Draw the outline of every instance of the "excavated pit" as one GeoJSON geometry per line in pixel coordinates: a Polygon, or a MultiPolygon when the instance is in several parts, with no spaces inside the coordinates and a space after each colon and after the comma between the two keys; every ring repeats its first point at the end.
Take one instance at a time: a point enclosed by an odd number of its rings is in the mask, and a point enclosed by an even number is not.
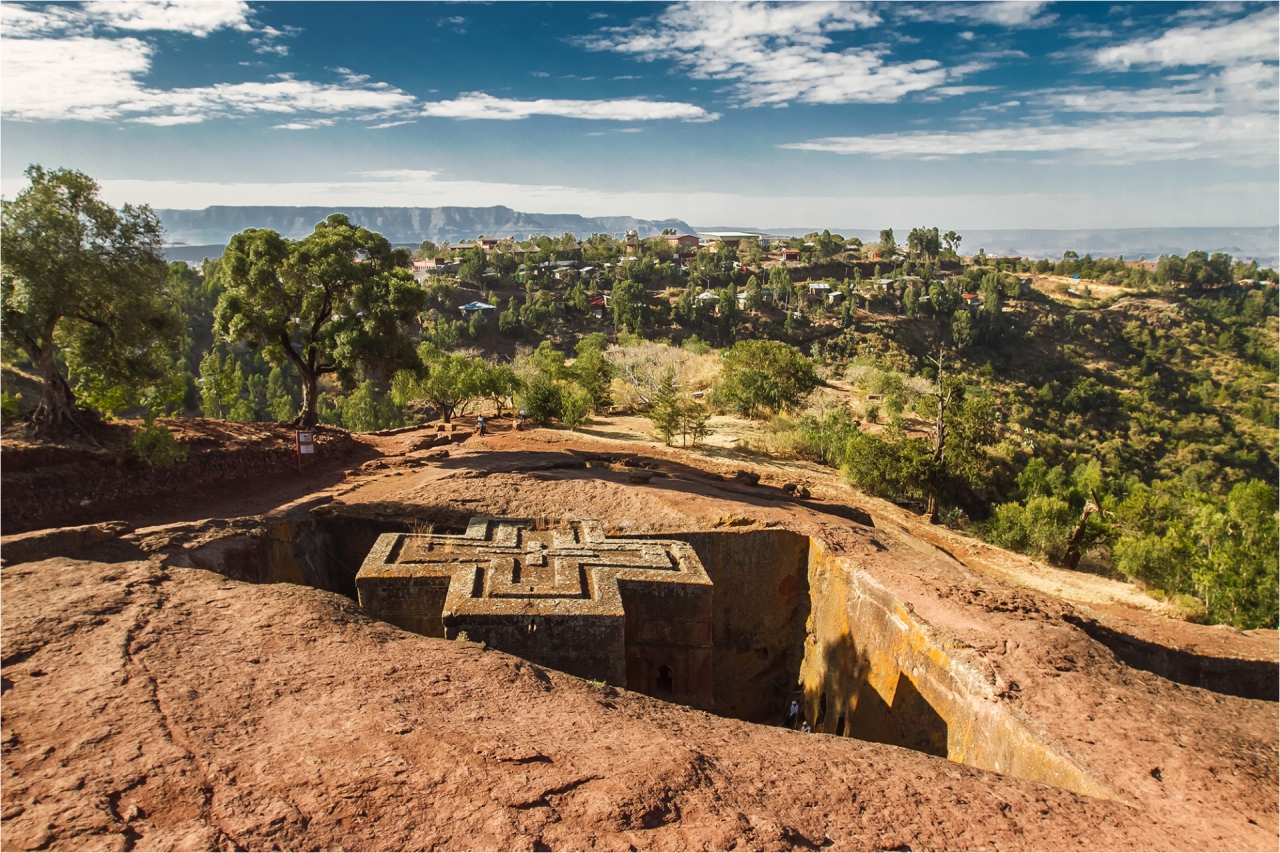
{"type": "MultiPolygon", "coordinates": [[[[711,687],[698,701],[680,694],[690,675],[655,659],[639,685],[626,676],[607,679],[639,692],[700,707],[716,714],[762,724],[783,725],[791,701],[799,701],[803,717],[815,732],[889,744],[1092,796],[1122,799],[1047,732],[1000,701],[993,679],[953,653],[954,647],[906,604],[848,558],[831,553],[809,537],[779,528],[653,534],[642,538],[676,540],[692,547],[711,582],[711,687]]],[[[182,563],[250,582],[303,584],[358,599],[356,575],[382,533],[464,534],[472,514],[464,506],[436,512],[431,518],[407,516],[400,507],[302,505],[272,516],[257,537],[228,528],[227,535],[183,552],[182,563]]],[[[586,678],[598,677],[591,671],[576,672],[573,656],[547,655],[524,648],[505,648],[502,640],[490,640],[492,646],[586,678]]],[[[413,629],[427,635],[450,636],[443,621],[413,629]]],[[[555,626],[541,641],[555,643],[555,626]]]]}

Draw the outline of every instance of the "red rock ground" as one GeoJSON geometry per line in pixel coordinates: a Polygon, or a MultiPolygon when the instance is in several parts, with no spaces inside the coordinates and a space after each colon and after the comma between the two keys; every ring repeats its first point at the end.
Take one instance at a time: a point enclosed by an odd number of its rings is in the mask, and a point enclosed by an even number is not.
{"type": "MultiPolygon", "coordinates": [[[[809,481],[818,501],[803,506],[785,499],[769,476],[755,489],[706,476],[731,474],[740,461],[697,460],[679,452],[539,431],[468,441],[444,460],[425,462],[419,433],[366,439],[350,459],[327,461],[302,477],[259,477],[136,502],[122,515],[137,525],[260,514],[305,495],[327,493],[349,509],[603,518],[621,532],[654,532],[782,523],[855,560],[963,649],[956,652],[1004,688],[1001,700],[1113,787],[1124,803],[1097,800],[882,745],[751,725],[588,684],[473,645],[420,638],[368,619],[346,598],[296,586],[246,586],[209,573],[146,562],[105,564],[63,559],[3,568],[3,780],[0,843],[6,849],[316,848],[437,849],[892,849],[1276,849],[1280,841],[1277,799],[1277,705],[1180,685],[1126,665],[1066,620],[1075,605],[1009,581],[949,539],[939,544],[913,536],[892,508],[809,481]],[[565,449],[646,454],[669,476],[635,485],[623,470],[559,466],[565,449]],[[850,523],[838,510],[851,497],[877,517],[875,530],[850,523]]],[[[1225,632],[1116,607],[1115,623],[1179,645],[1274,661],[1275,632],[1225,632]]],[[[93,505],[59,520],[70,523],[123,517],[93,505]]]]}
{"type": "Polygon", "coordinates": [[[4,568],[3,848],[18,849],[895,849],[1135,849],[1182,847],[1179,836],[1142,811],[964,767],[897,748],[737,722],[554,673],[477,645],[418,637],[366,618],[347,598],[295,586],[249,586],[200,570],[163,569],[153,563],[98,564],[61,559],[4,568]]]}

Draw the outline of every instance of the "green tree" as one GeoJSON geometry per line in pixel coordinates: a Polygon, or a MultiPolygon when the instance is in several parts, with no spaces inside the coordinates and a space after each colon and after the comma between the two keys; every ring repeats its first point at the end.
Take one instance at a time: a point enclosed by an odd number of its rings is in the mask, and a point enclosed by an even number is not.
{"type": "Polygon", "coordinates": [[[1245,628],[1277,627],[1277,573],[1280,563],[1276,556],[1280,546],[1276,514],[1276,492],[1269,484],[1255,480],[1236,484],[1225,499],[1197,490],[1178,495],[1163,488],[1138,487],[1116,508],[1121,535],[1114,547],[1117,568],[1125,575],[1172,594],[1190,594],[1201,604],[1209,621],[1245,628]]]}
{"type": "Polygon", "coordinates": [[[633,334],[640,334],[643,328],[648,298],[646,290],[640,282],[625,278],[615,284],[612,294],[612,303],[615,328],[620,332],[629,332],[633,334]]]}
{"type": "Polygon", "coordinates": [[[314,426],[317,421],[317,387],[320,376],[335,372],[346,382],[354,381],[354,370],[360,362],[385,373],[412,361],[412,349],[401,330],[423,308],[423,292],[406,269],[407,255],[403,249],[393,249],[384,236],[353,226],[345,215],[333,214],[302,241],[291,241],[268,229],[250,229],[233,236],[223,257],[222,272],[226,286],[216,309],[216,330],[229,341],[245,340],[260,348],[274,364],[287,359],[299,373],[302,389],[301,426],[314,426]]]}
{"type": "Polygon", "coordinates": [[[794,288],[790,275],[784,265],[776,265],[769,272],[769,286],[773,292],[775,302],[779,305],[790,306],[794,288]]]}
{"type": "Polygon", "coordinates": [[[590,395],[592,411],[605,413],[613,404],[611,384],[615,370],[605,356],[607,341],[602,333],[592,333],[578,342],[575,348],[576,358],[572,367],[573,376],[578,385],[590,395]]]}
{"type": "Polygon", "coordinates": [[[33,416],[38,426],[74,422],[77,397],[67,376],[76,377],[83,390],[111,409],[154,404],[172,395],[172,375],[184,333],[172,297],[166,290],[168,267],[161,254],[161,224],[150,208],[126,205],[117,211],[98,198],[99,186],[84,173],[63,169],[48,172],[36,164],[24,172],[30,183],[13,201],[3,201],[0,231],[0,314],[6,344],[16,345],[30,360],[44,386],[33,416]]]}
{"type": "Polygon", "coordinates": [[[199,383],[202,402],[202,410],[205,417],[216,419],[230,419],[232,410],[241,397],[244,381],[241,369],[233,357],[228,356],[224,359],[216,347],[208,352],[201,362],[199,383]]]}
{"type": "Polygon", "coordinates": [[[695,448],[700,441],[710,433],[709,423],[710,413],[706,407],[695,400],[681,401],[679,408],[679,430],[682,437],[682,444],[687,447],[691,441],[695,448]]]}
{"type": "Polygon", "coordinates": [[[518,266],[518,262],[512,253],[505,251],[499,251],[491,254],[488,259],[489,264],[496,273],[505,278],[509,277],[514,273],[518,266]]]}
{"type": "Polygon", "coordinates": [[[924,470],[927,506],[925,512],[932,524],[937,522],[942,501],[956,500],[965,494],[983,489],[991,479],[993,466],[988,449],[995,441],[996,409],[990,395],[971,395],[958,378],[945,374],[945,356],[940,352],[934,360],[937,379],[931,393],[921,401],[921,408],[932,408],[934,417],[933,436],[929,465],[924,470]]]}
{"type": "Polygon", "coordinates": [[[538,425],[545,426],[555,419],[560,418],[562,413],[561,404],[562,383],[558,382],[546,373],[538,373],[524,385],[520,395],[522,406],[529,419],[538,425]]]}
{"type": "Polygon", "coordinates": [[[892,259],[897,249],[893,229],[890,228],[881,230],[879,240],[880,254],[886,258],[892,259]]]}
{"type": "Polygon", "coordinates": [[[916,318],[918,309],[919,299],[916,289],[909,286],[904,290],[902,301],[905,315],[909,318],[916,318]]]}
{"type": "Polygon", "coordinates": [[[560,420],[574,432],[587,422],[594,405],[594,401],[590,392],[575,382],[567,382],[562,386],[560,396],[560,420]]]}
{"type": "Polygon", "coordinates": [[[501,417],[504,408],[508,408],[513,397],[521,385],[511,364],[500,363],[483,366],[479,378],[478,396],[492,401],[495,406],[495,416],[501,417]]]}
{"type": "Polygon", "coordinates": [[[757,278],[753,275],[748,278],[745,288],[744,308],[748,311],[758,313],[764,308],[763,290],[757,278]]]}
{"type": "Polygon", "coordinates": [[[674,372],[669,369],[664,373],[653,397],[651,407],[647,415],[666,444],[670,445],[672,437],[681,431],[681,407],[674,372]]]}
{"type": "Polygon", "coordinates": [[[476,247],[464,252],[458,274],[459,280],[473,284],[480,284],[487,264],[486,256],[483,249],[476,247]]]}
{"type": "Polygon", "coordinates": [[[404,405],[414,402],[424,402],[431,405],[445,423],[449,423],[456,412],[480,395],[482,388],[481,380],[485,366],[482,361],[459,354],[441,352],[428,343],[423,343],[418,351],[421,367],[417,370],[403,370],[396,373],[392,382],[392,396],[396,403],[404,405]]]}
{"type": "Polygon", "coordinates": [[[731,285],[718,291],[719,330],[723,340],[732,340],[736,334],[739,322],[739,316],[738,303],[736,297],[736,286],[731,285]]]}
{"type": "Polygon", "coordinates": [[[817,385],[818,381],[812,362],[793,347],[777,341],[745,340],[736,343],[722,354],[721,376],[714,393],[715,398],[727,407],[747,417],[756,417],[763,413],[774,413],[794,406],[817,385]]]}
{"type": "Polygon", "coordinates": [[[974,343],[977,337],[977,329],[968,306],[959,307],[952,315],[950,324],[952,337],[957,347],[964,350],[974,343]]]}
{"type": "Polygon", "coordinates": [[[915,258],[930,261],[936,260],[941,251],[941,241],[938,228],[913,228],[908,237],[907,244],[909,253],[915,258]]]}
{"type": "Polygon", "coordinates": [[[273,366],[268,377],[266,393],[267,399],[267,411],[271,419],[277,422],[285,422],[290,420],[298,414],[298,401],[293,393],[288,389],[283,372],[278,365],[273,366]]]}
{"type": "Polygon", "coordinates": [[[518,337],[523,329],[519,313],[516,297],[509,298],[508,309],[499,315],[499,330],[504,334],[514,337],[518,337]]]}

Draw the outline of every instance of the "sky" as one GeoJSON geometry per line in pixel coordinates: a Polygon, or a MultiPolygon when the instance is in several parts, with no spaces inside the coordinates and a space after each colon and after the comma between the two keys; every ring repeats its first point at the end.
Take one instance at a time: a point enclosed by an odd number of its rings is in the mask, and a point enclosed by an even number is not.
{"type": "Polygon", "coordinates": [[[1280,222],[1280,7],[1275,3],[679,3],[157,2],[0,3],[0,191],[9,199],[22,189],[28,164],[79,169],[97,179],[111,202],[194,209],[212,205],[505,206],[528,212],[679,218],[697,226],[877,228],[937,225],[944,229],[1268,226],[1280,222]]]}

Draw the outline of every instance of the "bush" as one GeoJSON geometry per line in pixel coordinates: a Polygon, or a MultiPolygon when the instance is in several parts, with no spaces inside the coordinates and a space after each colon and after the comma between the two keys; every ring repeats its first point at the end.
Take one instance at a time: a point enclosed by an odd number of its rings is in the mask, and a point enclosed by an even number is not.
{"type": "Polygon", "coordinates": [[[998,546],[1052,561],[1060,560],[1065,552],[1078,515],[1066,501],[1053,496],[1037,496],[1028,501],[1025,506],[1017,503],[1006,503],[997,507],[994,515],[986,527],[986,540],[998,546]]]}
{"type": "Polygon", "coordinates": [[[1119,506],[1118,513],[1125,531],[1114,548],[1117,570],[1171,596],[1179,594],[1192,595],[1201,603],[1209,621],[1242,628],[1277,627],[1280,534],[1276,520],[1276,491],[1266,482],[1256,480],[1234,485],[1224,501],[1220,497],[1196,491],[1180,495],[1140,486],[1119,506]]]}
{"type": "Polygon", "coordinates": [[[521,398],[522,406],[529,419],[538,425],[543,426],[562,416],[562,398],[560,386],[547,374],[538,374],[527,383],[521,398]]]}
{"type": "Polygon", "coordinates": [[[588,421],[594,403],[591,393],[576,383],[569,383],[562,387],[560,397],[560,420],[572,430],[576,430],[588,421]]]}
{"type": "Polygon", "coordinates": [[[144,425],[135,433],[133,441],[135,452],[144,463],[153,468],[170,468],[187,458],[188,448],[176,440],[171,432],[162,424],[157,423],[153,414],[147,416],[144,425]]]}
{"type": "Polygon", "coordinates": [[[757,417],[764,413],[772,414],[796,405],[819,383],[812,362],[797,349],[777,341],[745,340],[735,344],[722,355],[722,375],[714,396],[721,405],[746,417],[757,417]]]}

